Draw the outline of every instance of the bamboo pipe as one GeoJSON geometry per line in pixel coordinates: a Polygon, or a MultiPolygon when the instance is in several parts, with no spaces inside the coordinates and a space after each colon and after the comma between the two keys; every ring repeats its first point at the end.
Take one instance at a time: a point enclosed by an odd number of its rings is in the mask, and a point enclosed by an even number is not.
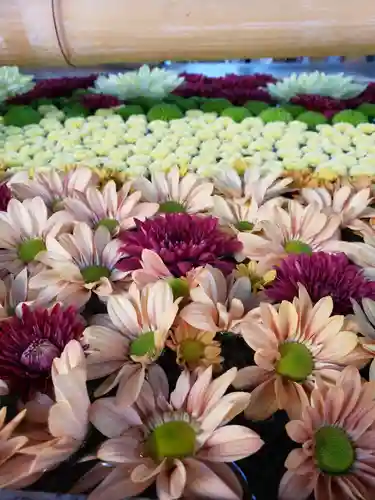
{"type": "MultiPolygon", "coordinates": [[[[344,0],[54,0],[56,22],[61,45],[69,61],[78,66],[164,60],[214,60],[218,59],[272,57],[278,58],[303,56],[324,57],[330,55],[356,56],[375,52],[375,3],[368,0],[358,0],[351,2],[344,0]]],[[[61,52],[53,23],[52,0],[0,0],[0,64],[14,64],[22,66],[65,66],[66,62],[61,52]]]]}

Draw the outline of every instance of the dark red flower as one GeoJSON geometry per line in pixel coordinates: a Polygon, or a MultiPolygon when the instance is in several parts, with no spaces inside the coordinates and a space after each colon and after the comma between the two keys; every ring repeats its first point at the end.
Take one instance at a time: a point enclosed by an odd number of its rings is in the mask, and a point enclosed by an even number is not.
{"type": "Polygon", "coordinates": [[[7,211],[8,204],[10,200],[12,197],[12,193],[6,183],[1,183],[0,186],[0,211],[7,211]]]}
{"type": "Polygon", "coordinates": [[[307,110],[320,112],[323,113],[330,110],[338,110],[340,111],[346,108],[344,101],[328,97],[316,95],[299,95],[291,99],[291,103],[305,107],[307,110]]]}
{"type": "Polygon", "coordinates": [[[184,213],[175,213],[149,219],[143,222],[137,221],[135,230],[123,232],[120,236],[124,244],[121,250],[129,256],[120,261],[118,268],[124,271],[139,269],[142,249],[150,249],[156,252],[161,258],[172,274],[176,277],[184,276],[191,269],[208,264],[218,268],[227,275],[235,267],[234,254],[242,250],[242,244],[234,237],[220,230],[218,226],[218,219],[210,216],[191,215],[184,213]]]}
{"type": "Polygon", "coordinates": [[[109,95],[99,94],[86,94],[81,97],[80,101],[82,105],[88,109],[93,110],[101,109],[106,108],[110,108],[121,105],[121,101],[117,97],[109,95]]]}
{"type": "Polygon", "coordinates": [[[310,255],[304,254],[287,256],[277,268],[277,278],[265,292],[272,301],[279,302],[283,300],[292,301],[294,297],[298,295],[298,283],[304,285],[314,304],[322,298],[328,296],[332,297],[334,306],[333,310],[334,314],[347,315],[353,313],[351,298],[360,303],[364,297],[375,299],[375,282],[367,280],[363,274],[363,270],[349,261],[344,253],[330,254],[323,252],[317,252],[310,255]]]}
{"type": "Polygon", "coordinates": [[[50,375],[53,359],[60,356],[68,342],[73,339],[81,339],[84,328],[84,323],[74,307],[64,309],[58,304],[50,309],[40,308],[33,310],[27,305],[22,305],[22,317],[13,316],[9,319],[0,322],[0,378],[8,384],[10,392],[26,400],[38,391],[46,393],[50,387],[50,375]]]}
{"type": "Polygon", "coordinates": [[[71,95],[75,90],[82,89],[86,89],[92,86],[97,78],[97,74],[92,74],[84,77],[68,77],[45,79],[37,81],[35,87],[27,93],[12,98],[7,101],[11,104],[24,104],[26,105],[37,99],[46,98],[50,99],[60,97],[66,97],[71,95]]]}

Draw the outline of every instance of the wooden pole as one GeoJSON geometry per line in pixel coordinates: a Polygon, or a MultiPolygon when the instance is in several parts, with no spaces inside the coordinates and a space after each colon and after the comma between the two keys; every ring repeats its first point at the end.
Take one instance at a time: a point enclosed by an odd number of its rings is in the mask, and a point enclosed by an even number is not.
{"type": "MultiPolygon", "coordinates": [[[[303,56],[324,57],[330,55],[356,56],[375,53],[375,3],[368,0],[358,0],[351,2],[344,0],[54,0],[58,35],[68,60],[78,66],[166,60],[209,60],[243,58],[273,57],[277,58],[303,56]]],[[[22,66],[59,66],[67,64],[61,53],[53,24],[52,0],[0,0],[0,64],[14,64],[22,66]]]]}

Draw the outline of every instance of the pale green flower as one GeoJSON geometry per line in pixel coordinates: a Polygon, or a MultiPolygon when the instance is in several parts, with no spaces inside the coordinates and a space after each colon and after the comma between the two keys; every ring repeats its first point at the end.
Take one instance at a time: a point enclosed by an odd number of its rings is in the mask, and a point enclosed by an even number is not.
{"type": "Polygon", "coordinates": [[[162,99],[183,83],[184,79],[174,72],[156,68],[152,69],[148,66],[144,64],[139,70],[117,74],[101,75],[97,78],[94,88],[90,90],[96,93],[112,95],[124,100],[140,97],[144,97],[158,99],[162,99]]]}
{"type": "Polygon", "coordinates": [[[368,84],[353,81],[352,77],[342,74],[327,74],[317,71],[312,73],[293,74],[273,84],[267,84],[270,95],[275,99],[282,101],[288,101],[299,94],[312,94],[341,99],[348,99],[356,97],[364,91],[368,84]]]}
{"type": "Polygon", "coordinates": [[[17,66],[2,66],[0,69],[0,103],[5,101],[7,98],[11,97],[28,92],[36,85],[33,81],[33,76],[22,74],[17,66]]]}

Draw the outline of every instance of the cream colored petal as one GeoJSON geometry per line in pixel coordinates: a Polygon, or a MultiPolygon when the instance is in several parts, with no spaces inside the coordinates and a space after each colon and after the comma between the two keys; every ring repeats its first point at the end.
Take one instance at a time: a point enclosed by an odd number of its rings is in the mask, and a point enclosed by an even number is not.
{"type": "Polygon", "coordinates": [[[125,466],[117,466],[103,481],[88,497],[87,500],[123,500],[124,498],[137,496],[147,489],[147,488],[153,481],[138,483],[134,483],[130,478],[129,469],[125,466]]]}
{"type": "Polygon", "coordinates": [[[249,419],[256,420],[264,420],[272,416],[279,408],[276,400],[275,387],[275,380],[272,378],[255,388],[251,393],[250,402],[248,406],[245,411],[245,417],[249,419]]]}
{"type": "Polygon", "coordinates": [[[184,404],[189,393],[191,385],[190,386],[191,379],[189,370],[184,370],[179,377],[176,383],[175,389],[173,391],[170,396],[170,401],[175,410],[180,410],[184,404]]]}
{"type": "Polygon", "coordinates": [[[228,425],[215,430],[210,438],[206,442],[203,447],[198,453],[199,457],[205,460],[223,462],[233,462],[244,458],[257,452],[262,447],[264,443],[260,437],[252,430],[242,426],[236,425],[228,425]]]}
{"type": "Polygon", "coordinates": [[[195,303],[191,303],[182,310],[179,317],[192,326],[199,329],[206,330],[210,332],[215,332],[219,330],[219,329],[214,320],[212,314],[212,306],[205,304],[195,303]]]}
{"type": "Polygon", "coordinates": [[[106,441],[101,445],[97,453],[98,459],[109,463],[113,463],[133,465],[137,465],[143,462],[144,460],[142,456],[142,448],[144,436],[140,428],[132,428],[127,431],[121,436],[117,438],[113,438],[106,441]]]}
{"type": "MultiPolygon", "coordinates": [[[[230,483],[226,482],[227,476],[221,477],[214,472],[215,468],[214,467],[210,468],[209,465],[191,458],[186,458],[184,462],[187,474],[185,493],[185,497],[188,498],[202,497],[206,499],[217,500],[242,500],[242,493],[241,488],[236,484],[233,490],[233,481],[230,483]]],[[[222,469],[216,468],[218,472],[222,469]]]]}
{"type": "Polygon", "coordinates": [[[255,387],[266,381],[273,373],[256,366],[249,366],[239,370],[234,381],[232,385],[237,389],[246,389],[255,387]]]}
{"type": "Polygon", "coordinates": [[[121,379],[120,378],[118,391],[116,397],[116,403],[119,407],[124,408],[131,405],[135,402],[138,397],[144,381],[145,379],[145,367],[139,364],[135,364],[131,365],[130,364],[123,368],[121,379]]]}
{"type": "Polygon", "coordinates": [[[104,435],[111,438],[120,436],[121,435],[132,426],[142,425],[140,418],[136,411],[132,408],[123,409],[117,406],[116,403],[115,398],[104,398],[97,400],[91,405],[90,412],[90,422],[104,435]]]}

